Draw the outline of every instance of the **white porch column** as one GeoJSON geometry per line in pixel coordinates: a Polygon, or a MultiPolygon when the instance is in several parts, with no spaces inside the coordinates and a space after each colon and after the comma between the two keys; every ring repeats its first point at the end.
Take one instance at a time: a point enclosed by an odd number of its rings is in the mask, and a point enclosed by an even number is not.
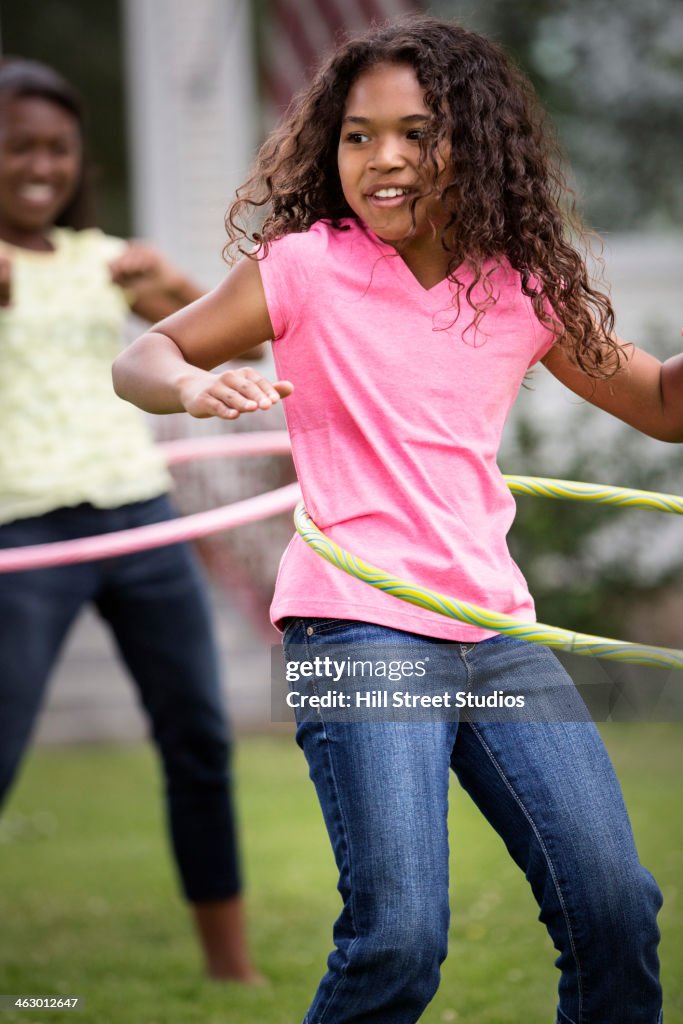
{"type": "Polygon", "coordinates": [[[251,26],[251,5],[245,0],[123,0],[127,70],[128,108],[135,235],[157,242],[174,259],[208,287],[214,285],[226,270],[220,254],[226,238],[222,221],[235,190],[242,181],[254,155],[256,143],[256,107],[251,26]]]}

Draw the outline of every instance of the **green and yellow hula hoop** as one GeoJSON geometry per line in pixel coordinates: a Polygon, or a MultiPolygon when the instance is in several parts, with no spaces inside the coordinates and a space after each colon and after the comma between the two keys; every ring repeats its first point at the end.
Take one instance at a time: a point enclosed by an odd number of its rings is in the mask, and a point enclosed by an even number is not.
{"type": "MultiPolygon", "coordinates": [[[[398,578],[350,553],[326,537],[314,523],[303,504],[299,502],[293,514],[296,530],[305,542],[319,555],[344,572],[401,600],[457,620],[575,654],[599,657],[633,664],[652,665],[664,668],[683,669],[683,651],[645,645],[574,632],[542,623],[528,622],[463,601],[398,578]]],[[[683,497],[631,489],[544,478],[520,476],[505,476],[506,483],[512,492],[538,495],[551,498],[589,501],[623,507],[641,508],[683,514],[683,497]]]]}

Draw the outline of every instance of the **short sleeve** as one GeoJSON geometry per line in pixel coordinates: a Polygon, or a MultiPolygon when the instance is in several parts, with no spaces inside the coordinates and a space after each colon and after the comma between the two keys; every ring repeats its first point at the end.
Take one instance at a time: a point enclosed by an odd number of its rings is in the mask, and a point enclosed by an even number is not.
{"type": "Polygon", "coordinates": [[[270,242],[266,256],[258,259],[267,306],[274,332],[274,342],[283,339],[291,330],[309,303],[315,301],[316,289],[315,284],[322,267],[327,247],[327,226],[319,222],[306,232],[290,234],[270,242]]]}

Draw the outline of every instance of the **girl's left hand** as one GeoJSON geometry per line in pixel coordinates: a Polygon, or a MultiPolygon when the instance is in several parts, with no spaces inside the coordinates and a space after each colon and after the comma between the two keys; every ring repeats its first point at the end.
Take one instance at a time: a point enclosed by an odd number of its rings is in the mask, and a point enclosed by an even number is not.
{"type": "Polygon", "coordinates": [[[202,296],[205,292],[168,261],[164,254],[149,242],[131,241],[120,255],[108,264],[112,281],[130,293],[129,301],[133,312],[152,323],[162,319],[202,296]]]}
{"type": "Polygon", "coordinates": [[[173,293],[181,277],[158,249],[149,243],[138,241],[131,241],[119,257],[110,262],[109,266],[112,282],[124,288],[136,288],[140,286],[156,288],[169,294],[173,293]]]}

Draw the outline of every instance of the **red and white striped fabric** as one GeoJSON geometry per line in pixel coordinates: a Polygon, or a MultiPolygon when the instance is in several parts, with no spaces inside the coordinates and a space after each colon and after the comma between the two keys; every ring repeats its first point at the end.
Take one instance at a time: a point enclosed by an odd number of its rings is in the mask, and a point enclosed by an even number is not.
{"type": "Polygon", "coordinates": [[[261,60],[261,73],[264,103],[271,122],[277,119],[296,92],[304,86],[321,57],[333,46],[336,36],[343,31],[361,29],[375,22],[381,22],[396,16],[420,10],[423,4],[417,0],[271,0],[266,9],[261,60]]]}

